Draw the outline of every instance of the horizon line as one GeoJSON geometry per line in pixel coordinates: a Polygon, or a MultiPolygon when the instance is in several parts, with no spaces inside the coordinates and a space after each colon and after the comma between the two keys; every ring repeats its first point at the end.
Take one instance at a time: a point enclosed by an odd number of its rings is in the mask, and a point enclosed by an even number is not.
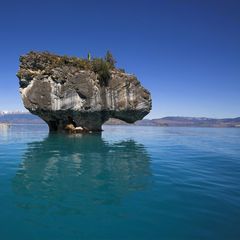
{"type": "MultiPolygon", "coordinates": [[[[187,118],[204,119],[231,119],[240,118],[240,114],[239,116],[229,117],[214,117],[198,116],[192,116],[176,115],[169,115],[165,116],[152,118],[144,118],[140,120],[152,120],[156,119],[169,118],[169,117],[174,118],[187,118]]],[[[16,113],[25,114],[30,114],[35,115],[30,112],[31,111],[25,110],[0,110],[0,114],[18,114],[16,113]]],[[[37,116],[36,114],[35,116],[37,116]]]]}

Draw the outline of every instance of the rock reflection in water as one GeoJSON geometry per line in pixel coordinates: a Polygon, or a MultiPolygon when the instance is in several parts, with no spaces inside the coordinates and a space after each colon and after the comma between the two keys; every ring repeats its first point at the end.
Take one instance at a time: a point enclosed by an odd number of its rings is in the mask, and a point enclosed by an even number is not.
{"type": "Polygon", "coordinates": [[[26,152],[23,156],[23,159],[18,171],[12,182],[14,191],[18,198],[17,205],[23,208],[36,208],[47,209],[52,208],[58,211],[79,213],[87,211],[97,206],[102,205],[118,204],[125,196],[132,192],[141,191],[147,188],[149,184],[149,177],[151,174],[149,164],[149,157],[143,145],[139,144],[132,140],[113,143],[105,142],[100,135],[71,136],[59,135],[49,135],[44,141],[30,143],[26,152]]]}

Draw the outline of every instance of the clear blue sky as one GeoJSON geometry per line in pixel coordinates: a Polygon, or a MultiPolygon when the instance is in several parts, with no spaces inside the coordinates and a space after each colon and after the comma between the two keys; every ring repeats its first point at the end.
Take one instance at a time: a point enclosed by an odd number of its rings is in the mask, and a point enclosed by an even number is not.
{"type": "Polygon", "coordinates": [[[103,1],[44,0],[38,1],[9,0],[0,2],[0,110],[24,109],[18,91],[18,81],[15,75],[18,69],[18,60],[20,55],[32,50],[47,50],[54,53],[81,56],[86,56],[89,50],[94,56],[103,56],[107,49],[111,50],[117,60],[119,67],[125,68],[128,72],[135,73],[144,86],[152,92],[153,104],[153,109],[148,118],[153,118],[173,115],[186,116],[233,117],[240,116],[240,1],[223,0],[167,0],[103,1]]]}

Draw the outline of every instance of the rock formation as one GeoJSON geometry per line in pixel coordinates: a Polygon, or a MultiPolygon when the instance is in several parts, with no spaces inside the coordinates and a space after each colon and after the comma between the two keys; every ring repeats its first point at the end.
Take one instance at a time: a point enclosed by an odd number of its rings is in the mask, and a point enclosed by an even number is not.
{"type": "Polygon", "coordinates": [[[20,57],[20,68],[17,74],[20,85],[20,91],[24,105],[30,112],[40,117],[48,124],[50,131],[63,131],[68,124],[72,124],[76,127],[82,127],[85,129],[93,131],[100,131],[102,124],[110,118],[116,118],[131,124],[141,119],[151,111],[151,97],[149,92],[140,85],[140,83],[135,76],[127,73],[114,67],[109,67],[104,60],[89,60],[72,57],[60,56],[44,52],[31,52],[26,55],[20,57]]]}

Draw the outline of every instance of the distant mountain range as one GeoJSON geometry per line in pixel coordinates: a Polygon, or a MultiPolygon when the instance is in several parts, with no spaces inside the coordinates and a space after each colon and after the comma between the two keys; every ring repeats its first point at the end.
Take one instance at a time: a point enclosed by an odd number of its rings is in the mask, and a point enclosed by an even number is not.
{"type": "Polygon", "coordinates": [[[206,118],[186,117],[163,117],[165,118],[161,118],[149,120],[146,119],[136,123],[137,125],[158,126],[166,126],[185,127],[240,127],[240,117],[236,118],[215,119],[211,118],[206,118]]]}
{"type": "Polygon", "coordinates": [[[26,112],[7,112],[0,112],[0,123],[3,122],[9,123],[12,124],[43,124],[44,122],[43,120],[36,116],[30,113],[26,112]]]}
{"type": "MultiPolygon", "coordinates": [[[[150,119],[144,119],[136,122],[134,125],[141,126],[149,126],[182,127],[234,127],[232,128],[240,127],[240,117],[236,118],[215,119],[211,118],[207,118],[185,117],[162,117],[164,118],[150,119]]],[[[38,117],[29,113],[16,112],[8,113],[0,112],[0,122],[6,122],[12,124],[42,124],[45,122],[38,117]]],[[[115,119],[111,119],[104,124],[111,125],[128,125],[128,124],[120,120],[115,119]]]]}

